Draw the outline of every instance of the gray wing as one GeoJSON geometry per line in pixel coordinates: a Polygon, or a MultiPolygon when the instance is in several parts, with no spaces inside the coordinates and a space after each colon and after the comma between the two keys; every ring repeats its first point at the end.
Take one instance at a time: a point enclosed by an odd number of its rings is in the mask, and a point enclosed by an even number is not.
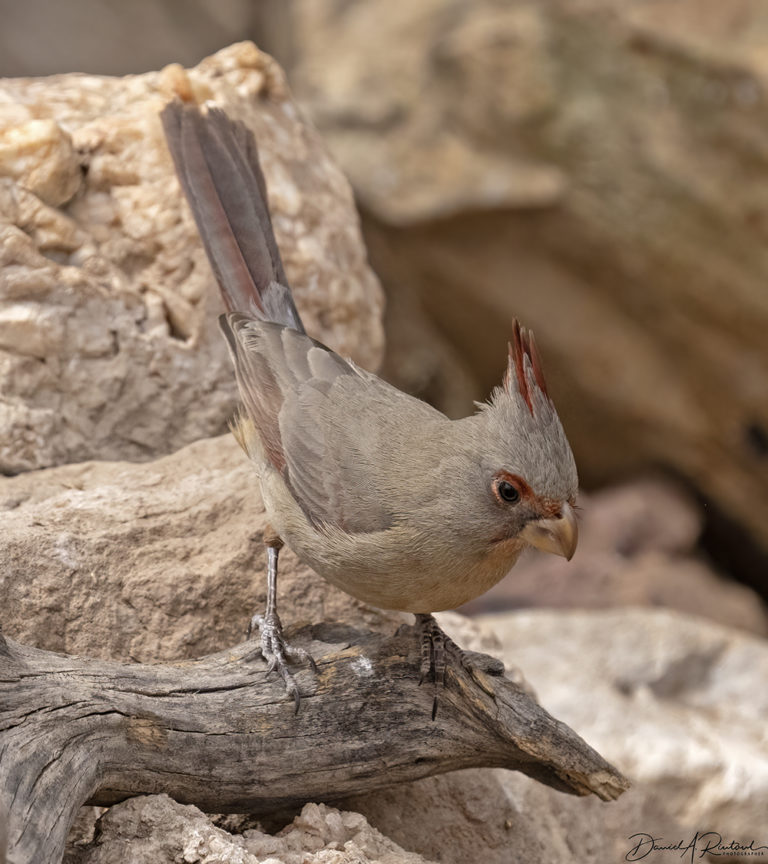
{"type": "Polygon", "coordinates": [[[444,416],[423,402],[410,397],[347,361],[314,339],[292,329],[233,313],[219,319],[231,350],[244,407],[256,426],[269,460],[282,475],[294,498],[315,525],[330,524],[352,533],[384,530],[396,520],[391,490],[386,489],[388,460],[412,443],[415,422],[447,422],[444,416]],[[410,422],[394,422],[406,415],[410,422]]]}

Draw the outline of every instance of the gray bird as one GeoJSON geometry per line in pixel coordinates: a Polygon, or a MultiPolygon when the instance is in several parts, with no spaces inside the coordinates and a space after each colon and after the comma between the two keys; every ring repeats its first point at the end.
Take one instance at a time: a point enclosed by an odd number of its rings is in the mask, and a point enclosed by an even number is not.
{"type": "Polygon", "coordinates": [[[289,668],[289,656],[312,659],[285,641],[276,607],[277,558],[284,540],[302,560],[325,579],[360,600],[382,608],[415,612],[427,645],[422,658],[422,675],[442,664],[442,635],[430,613],[457,607],[491,588],[509,571],[527,544],[571,559],[578,539],[574,508],[578,482],[574,458],[546,386],[534,336],[514,321],[504,382],[472,416],[452,421],[429,405],[400,391],[307,335],[292,297],[271,225],[265,185],[252,132],[214,107],[204,110],[175,101],[167,105],[161,115],[170,151],[228,311],[219,319],[234,365],[243,408],[232,425],[236,438],[256,469],[268,518],[268,588],[266,612],[251,623],[259,625],[261,650],[271,669],[277,668],[298,705],[299,692],[289,668]]]}

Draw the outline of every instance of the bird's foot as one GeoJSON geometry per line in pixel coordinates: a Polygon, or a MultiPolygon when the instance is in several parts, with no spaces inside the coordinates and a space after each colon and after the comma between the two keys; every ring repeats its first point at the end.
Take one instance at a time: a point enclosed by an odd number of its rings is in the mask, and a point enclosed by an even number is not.
{"type": "Polygon", "coordinates": [[[421,632],[421,641],[420,686],[432,674],[435,687],[432,715],[434,720],[437,712],[438,696],[439,688],[445,686],[446,671],[450,662],[456,663],[471,673],[475,669],[491,675],[504,675],[504,665],[502,661],[485,654],[462,649],[442,631],[432,614],[416,614],[416,624],[421,632]]]}
{"type": "Polygon", "coordinates": [[[260,647],[261,653],[267,663],[267,675],[277,670],[284,681],[286,692],[295,702],[295,714],[299,711],[301,695],[294,677],[289,670],[289,658],[294,658],[309,664],[313,672],[317,673],[317,666],[311,654],[304,649],[290,645],[284,638],[281,622],[276,612],[272,612],[265,615],[254,615],[249,624],[247,638],[251,639],[255,631],[259,630],[260,647]]]}
{"type": "Polygon", "coordinates": [[[445,674],[449,661],[456,661],[468,671],[475,669],[491,675],[504,675],[504,665],[502,661],[483,653],[461,649],[454,641],[444,633],[433,616],[429,614],[416,614],[417,624],[421,631],[421,651],[420,684],[424,682],[432,671],[436,683],[445,685],[445,674]]]}

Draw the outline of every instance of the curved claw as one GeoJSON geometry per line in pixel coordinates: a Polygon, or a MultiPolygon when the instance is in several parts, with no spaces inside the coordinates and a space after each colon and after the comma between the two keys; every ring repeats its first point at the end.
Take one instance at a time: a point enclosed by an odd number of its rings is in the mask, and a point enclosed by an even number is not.
{"type": "Polygon", "coordinates": [[[279,670],[285,684],[286,694],[294,699],[294,715],[298,714],[300,706],[301,698],[300,692],[294,678],[284,665],[282,665],[279,670]]]}
{"type": "Polygon", "coordinates": [[[318,671],[317,665],[309,652],[302,648],[291,646],[285,641],[280,620],[276,613],[269,613],[264,616],[254,614],[249,626],[249,634],[258,628],[259,632],[260,652],[267,663],[266,676],[277,671],[283,679],[287,695],[293,698],[295,705],[295,714],[299,711],[301,695],[297,684],[288,667],[289,658],[295,658],[307,662],[315,673],[318,671]]]}
{"type": "Polygon", "coordinates": [[[285,654],[290,657],[295,657],[308,663],[314,673],[318,673],[318,667],[313,657],[306,649],[289,645],[290,644],[284,643],[285,654]]]}

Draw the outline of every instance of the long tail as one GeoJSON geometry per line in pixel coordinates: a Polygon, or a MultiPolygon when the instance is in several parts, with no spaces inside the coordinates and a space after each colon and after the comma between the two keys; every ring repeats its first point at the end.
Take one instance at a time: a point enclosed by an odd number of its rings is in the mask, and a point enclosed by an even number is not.
{"type": "Polygon", "coordinates": [[[193,214],[228,311],[248,314],[305,332],[288,286],[272,226],[267,203],[266,188],[253,135],[243,124],[231,120],[222,110],[212,107],[202,111],[196,106],[183,104],[177,100],[168,104],[161,113],[166,138],[180,182],[193,214]]]}

